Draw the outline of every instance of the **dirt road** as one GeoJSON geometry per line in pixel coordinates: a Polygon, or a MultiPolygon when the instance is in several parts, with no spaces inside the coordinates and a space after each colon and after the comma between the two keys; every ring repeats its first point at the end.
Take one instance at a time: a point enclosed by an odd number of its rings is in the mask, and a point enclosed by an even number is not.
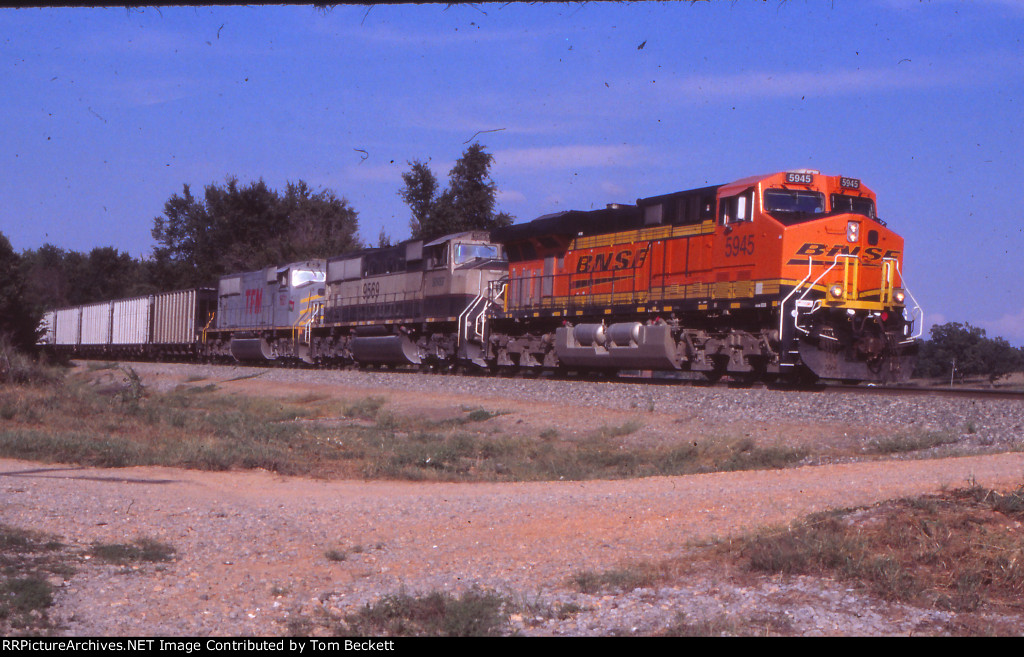
{"type": "MultiPolygon", "coordinates": [[[[1024,453],[1010,453],[936,460],[864,462],[788,469],[613,481],[484,484],[324,481],[282,477],[263,472],[214,473],[152,467],[108,470],[0,460],[0,522],[52,533],[74,546],[152,538],[174,545],[178,559],[167,565],[148,564],[128,573],[111,566],[85,565],[62,588],[57,608],[69,635],[273,635],[311,626],[296,622],[326,613],[338,616],[391,592],[460,591],[477,584],[523,598],[564,599],[570,590],[566,579],[579,570],[600,571],[640,560],[658,560],[682,554],[690,541],[730,536],[827,508],[853,506],[975,482],[990,487],[1012,487],[1024,480],[1024,453]],[[345,554],[344,561],[327,559],[328,549],[345,554]]],[[[708,573],[651,600],[621,600],[614,606],[623,613],[608,618],[600,600],[590,602],[593,615],[562,626],[549,622],[540,633],[602,634],[608,622],[643,633],[675,611],[768,603],[764,593],[777,584],[759,584],[753,589],[727,585],[708,573]]],[[[878,601],[851,598],[806,619],[794,617],[797,633],[900,633],[903,623],[922,622],[905,609],[871,621],[878,601]]],[[[799,607],[795,601],[774,603],[799,607]]]]}

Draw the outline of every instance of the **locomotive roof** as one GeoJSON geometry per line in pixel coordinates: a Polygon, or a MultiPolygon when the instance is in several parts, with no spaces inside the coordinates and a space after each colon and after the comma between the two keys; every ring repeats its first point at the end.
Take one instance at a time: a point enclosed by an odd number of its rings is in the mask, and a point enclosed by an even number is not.
{"type": "Polygon", "coordinates": [[[728,195],[741,192],[752,185],[778,174],[770,173],[748,177],[722,184],[691,189],[637,199],[636,205],[610,205],[606,208],[592,211],[569,210],[545,215],[528,222],[496,229],[492,233],[492,239],[502,243],[513,243],[550,235],[587,236],[643,227],[643,208],[684,196],[714,194],[728,195]]]}
{"type": "Polygon", "coordinates": [[[218,277],[218,280],[266,272],[272,270],[276,272],[280,272],[293,267],[305,267],[315,269],[323,269],[326,265],[326,259],[320,258],[315,258],[306,260],[289,262],[284,264],[273,265],[269,265],[259,269],[237,272],[226,273],[218,277]]]}
{"type": "Polygon", "coordinates": [[[682,196],[696,195],[715,194],[724,185],[714,185],[705,187],[686,190],[643,198],[637,200],[637,206],[644,207],[654,205],[682,196]]]}
{"type": "Polygon", "coordinates": [[[465,231],[465,232],[449,234],[438,238],[428,243],[424,244],[425,247],[429,247],[439,245],[455,239],[467,239],[486,240],[490,237],[486,231],[465,231]]]}
{"type": "Polygon", "coordinates": [[[407,246],[421,243],[424,248],[440,245],[455,239],[465,239],[486,240],[490,238],[487,232],[477,230],[449,234],[428,242],[424,242],[420,239],[408,239],[386,247],[369,247],[351,251],[328,258],[327,260],[331,262],[356,258],[363,256],[391,252],[404,253],[407,246]]]}
{"type": "Polygon", "coordinates": [[[588,211],[569,210],[542,216],[529,222],[495,229],[492,233],[492,239],[498,242],[505,243],[524,241],[532,238],[550,235],[595,235],[639,226],[644,222],[639,208],[633,205],[614,205],[603,209],[588,211]]]}

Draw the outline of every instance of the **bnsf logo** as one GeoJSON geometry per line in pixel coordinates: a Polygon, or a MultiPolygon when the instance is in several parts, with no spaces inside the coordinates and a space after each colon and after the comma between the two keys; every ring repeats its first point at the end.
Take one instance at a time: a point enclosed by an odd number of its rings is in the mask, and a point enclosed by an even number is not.
{"type": "Polygon", "coordinates": [[[576,273],[581,274],[608,271],[613,271],[643,267],[649,248],[641,248],[634,253],[631,249],[622,250],[616,253],[601,253],[593,255],[580,255],[577,262],[576,273]]]}
{"type": "MultiPolygon", "coordinates": [[[[829,245],[817,243],[804,243],[795,254],[799,256],[819,256],[834,257],[838,255],[854,255],[867,262],[876,261],[885,258],[898,258],[901,251],[891,250],[884,251],[876,247],[868,247],[862,251],[860,246],[851,247],[847,245],[829,245]]],[[[794,260],[789,264],[797,264],[794,260]]]]}

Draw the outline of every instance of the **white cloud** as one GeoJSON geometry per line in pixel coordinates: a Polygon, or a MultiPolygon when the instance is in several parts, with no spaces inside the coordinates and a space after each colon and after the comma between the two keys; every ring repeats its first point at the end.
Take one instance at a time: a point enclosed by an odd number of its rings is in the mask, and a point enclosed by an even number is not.
{"type": "Polygon", "coordinates": [[[667,82],[662,87],[688,98],[703,100],[714,100],[722,98],[769,98],[807,96],[815,97],[860,94],[873,91],[941,86],[961,77],[958,71],[927,66],[914,66],[911,60],[893,67],[853,69],[817,72],[784,72],[760,71],[720,76],[693,76],[674,82],[667,82]]]}
{"type": "Polygon", "coordinates": [[[949,322],[945,315],[940,313],[932,313],[924,316],[925,328],[922,338],[928,338],[930,334],[930,328],[934,325],[943,325],[949,322]]]}
{"type": "Polygon", "coordinates": [[[739,99],[796,98],[815,98],[844,96],[886,91],[962,87],[997,81],[1016,74],[1024,63],[1024,59],[1019,52],[991,51],[961,57],[955,60],[944,60],[912,55],[886,66],[848,68],[816,71],[787,71],[757,70],[730,74],[692,75],[674,79],[659,79],[654,83],[639,83],[634,80],[620,80],[617,86],[640,96],[653,95],[656,103],[675,102],[685,104],[715,102],[739,99]]]}
{"type": "Polygon", "coordinates": [[[120,81],[106,84],[108,99],[117,99],[131,107],[157,105],[198,95],[198,90],[206,88],[207,81],[195,78],[179,77],[153,78],[152,77],[120,81]]]}
{"type": "Polygon", "coordinates": [[[523,203],[527,200],[526,196],[523,192],[516,190],[498,190],[497,197],[500,203],[505,204],[510,204],[523,203]]]}
{"type": "Polygon", "coordinates": [[[1024,307],[1015,313],[1008,313],[993,321],[986,321],[978,323],[986,330],[987,337],[1001,337],[1016,345],[1024,345],[1024,307]]]}
{"type": "Polygon", "coordinates": [[[489,24],[476,8],[470,9],[466,6],[452,5],[448,9],[430,5],[416,8],[402,7],[395,9],[386,6],[356,7],[336,10],[325,16],[317,16],[308,20],[307,27],[311,32],[335,38],[347,42],[361,42],[370,47],[404,47],[417,49],[459,47],[482,42],[503,44],[506,48],[511,44],[520,44],[531,47],[540,39],[564,34],[565,30],[560,30],[556,27],[527,29],[520,27],[496,28],[489,24]],[[423,25],[411,26],[402,23],[402,18],[421,21],[423,25]],[[358,23],[352,23],[353,13],[360,16],[358,23]]]}
{"type": "Polygon", "coordinates": [[[610,181],[605,181],[600,184],[600,189],[607,195],[613,197],[624,197],[633,192],[620,184],[610,181]]]}
{"type": "MultiPolygon", "coordinates": [[[[880,4],[891,9],[905,11],[922,10],[931,9],[937,6],[948,5],[954,5],[958,7],[964,7],[963,0],[932,0],[927,3],[922,3],[921,0],[879,0],[880,4]]],[[[986,5],[1005,8],[1015,13],[1020,13],[1024,12],[1024,4],[1019,0],[976,0],[971,4],[976,5],[986,5]]]]}

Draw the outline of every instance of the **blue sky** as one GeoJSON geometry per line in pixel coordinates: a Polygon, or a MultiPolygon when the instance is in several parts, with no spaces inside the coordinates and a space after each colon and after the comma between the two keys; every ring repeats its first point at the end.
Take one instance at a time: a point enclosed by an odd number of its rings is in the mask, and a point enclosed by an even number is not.
{"type": "Polygon", "coordinates": [[[0,228],[18,251],[48,243],[80,251],[108,245],[141,257],[151,252],[153,219],[186,182],[195,192],[232,174],[244,182],[260,178],[276,189],[300,179],[343,195],[359,213],[363,239],[374,243],[382,226],[394,239],[407,238],[409,212],[397,194],[408,160],[428,160],[440,181],[475,136],[496,157],[491,175],[500,188],[499,206],[522,222],[560,209],[583,209],[780,170],[808,168],[860,178],[878,194],[879,215],[906,238],[905,281],[925,310],[925,324],[964,320],[1024,346],[1024,291],[1019,262],[1024,246],[1024,135],[1024,0],[877,0],[822,2],[737,1],[709,3],[579,3],[339,6],[325,13],[308,6],[0,9],[0,200],[0,228]]]}

